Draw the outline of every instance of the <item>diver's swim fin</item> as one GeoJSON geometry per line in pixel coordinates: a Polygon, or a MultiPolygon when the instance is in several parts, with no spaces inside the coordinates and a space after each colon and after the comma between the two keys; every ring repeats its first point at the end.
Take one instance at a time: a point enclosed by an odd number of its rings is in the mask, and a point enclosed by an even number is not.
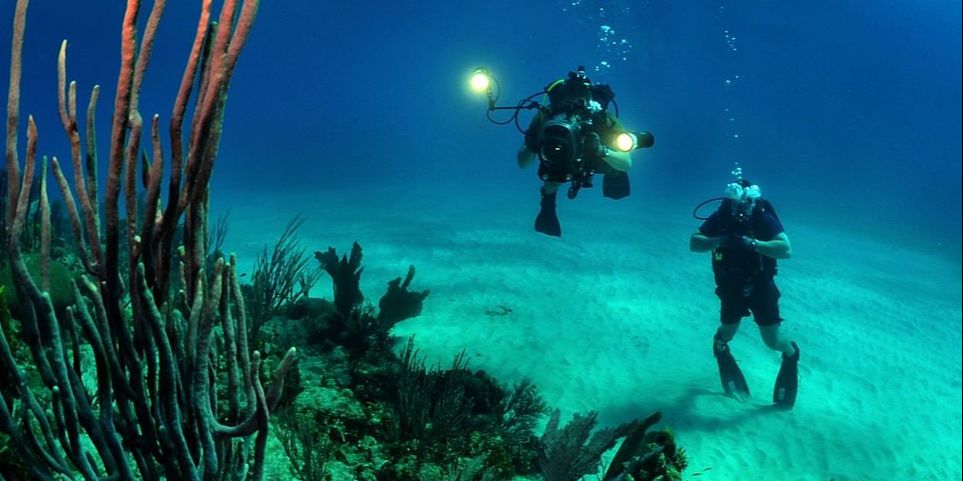
{"type": "Polygon", "coordinates": [[[791,343],[795,350],[795,354],[790,357],[783,355],[782,363],[776,379],[773,395],[773,403],[783,408],[790,409],[793,407],[796,400],[798,388],[798,363],[800,356],[800,352],[798,347],[795,342],[791,343]]]}
{"type": "Polygon", "coordinates": [[[541,201],[540,210],[535,220],[534,227],[536,231],[550,236],[561,237],[561,229],[559,220],[556,211],[556,201],[557,191],[550,194],[543,191],[541,193],[541,201]]]}
{"type": "Polygon", "coordinates": [[[727,344],[716,340],[714,344],[714,353],[717,360],[720,376],[721,383],[726,394],[735,398],[741,402],[745,402],[751,396],[749,388],[745,378],[735,359],[732,355],[727,344]]]}
{"type": "Polygon", "coordinates": [[[629,177],[626,172],[614,171],[603,175],[603,196],[607,198],[616,199],[621,199],[630,195],[630,186],[629,177]]]}

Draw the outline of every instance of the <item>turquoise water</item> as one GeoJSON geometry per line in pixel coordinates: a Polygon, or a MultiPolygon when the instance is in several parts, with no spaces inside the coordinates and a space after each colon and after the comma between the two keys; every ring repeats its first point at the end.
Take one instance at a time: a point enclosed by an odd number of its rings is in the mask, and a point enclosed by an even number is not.
{"type": "MultiPolygon", "coordinates": [[[[473,348],[475,364],[507,379],[534,375],[551,400],[568,412],[599,408],[608,424],[659,408],[690,452],[700,479],[956,479],[960,478],[961,266],[961,5],[907,1],[786,4],[720,1],[692,4],[666,1],[404,2],[298,2],[265,2],[233,80],[213,190],[215,212],[231,211],[236,224],[229,241],[248,263],[297,212],[306,214],[305,241],[317,249],[359,241],[370,250],[366,281],[374,292],[412,263],[419,266],[419,283],[434,291],[423,317],[399,326],[399,334],[418,334],[426,353],[445,360],[462,348],[473,348]],[[803,390],[797,411],[773,415],[757,405],[735,406],[720,397],[708,347],[716,316],[707,259],[687,252],[688,235],[699,225],[689,212],[701,200],[720,195],[736,162],[776,205],[796,250],[779,277],[788,327],[803,347],[803,390]],[[487,66],[500,81],[500,105],[510,105],[583,64],[591,78],[614,87],[623,125],[655,133],[656,147],[635,153],[631,198],[612,203],[591,189],[559,207],[565,234],[560,242],[531,232],[539,187],[533,169],[518,171],[513,158],[523,136],[511,126],[496,126],[485,120],[486,100],[468,91],[467,76],[474,67],[487,66]],[[507,302],[519,317],[499,320],[480,313],[507,302]]],[[[69,78],[76,79],[82,106],[93,84],[103,85],[97,126],[100,145],[107,144],[122,6],[33,0],[27,31],[21,113],[33,115],[41,130],[40,154],[70,157],[56,111],[56,51],[67,37],[69,78]]],[[[171,5],[161,27],[140,110],[167,120],[196,20],[194,9],[171,5]]],[[[776,362],[747,321],[735,343],[752,383],[767,392],[776,362]]],[[[8,38],[12,7],[0,12],[0,36],[8,38]]]]}
{"type": "MultiPolygon", "coordinates": [[[[464,349],[472,366],[508,382],[528,377],[565,416],[596,408],[604,425],[615,425],[659,409],[685,449],[691,466],[685,479],[843,481],[887,479],[954,479],[960,475],[961,404],[961,290],[959,264],[945,258],[794,220],[795,212],[780,212],[794,247],[794,258],[780,262],[782,328],[801,348],[799,401],[791,412],[773,411],[769,400],[780,357],[765,347],[748,318],[731,344],[754,395],[743,405],[723,396],[710,347],[719,316],[708,256],[687,252],[688,237],[698,224],[682,206],[635,197],[615,203],[587,190],[574,202],[561,201],[562,240],[530,232],[537,192],[506,192],[497,200],[455,180],[442,188],[307,191],[243,196],[221,195],[223,206],[232,206],[232,231],[228,239],[246,267],[262,246],[271,242],[295,209],[306,218],[300,237],[311,248],[344,248],[360,239],[365,253],[364,292],[376,293],[413,263],[417,269],[413,289],[431,289],[423,315],[395,326],[394,334],[414,337],[428,360],[445,365],[464,349]],[[468,196],[459,203],[448,198],[468,196]]],[[[331,284],[323,279],[316,287],[318,295],[330,296],[331,284]]]]}

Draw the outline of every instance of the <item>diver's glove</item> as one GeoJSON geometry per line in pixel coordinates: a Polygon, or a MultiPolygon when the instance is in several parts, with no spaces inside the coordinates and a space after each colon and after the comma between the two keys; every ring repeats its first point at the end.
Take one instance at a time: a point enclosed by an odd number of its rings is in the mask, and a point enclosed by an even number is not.
{"type": "Polygon", "coordinates": [[[756,244],[756,240],[747,236],[739,235],[729,235],[720,240],[719,248],[723,248],[737,250],[755,250],[756,244]]]}

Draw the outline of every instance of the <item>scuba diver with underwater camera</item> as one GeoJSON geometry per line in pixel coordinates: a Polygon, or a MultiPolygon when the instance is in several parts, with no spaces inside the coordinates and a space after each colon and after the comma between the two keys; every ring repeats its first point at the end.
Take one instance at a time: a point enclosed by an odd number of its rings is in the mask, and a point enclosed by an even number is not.
{"type": "Polygon", "coordinates": [[[518,167],[525,168],[539,160],[538,177],[542,180],[540,209],[535,221],[535,231],[560,238],[561,228],[556,211],[557,190],[563,183],[570,183],[566,196],[573,200],[582,188],[592,188],[595,173],[603,174],[603,196],[614,199],[626,198],[630,193],[628,171],[632,163],[630,152],[638,148],[649,148],[655,143],[652,133],[625,131],[618,119],[618,106],[614,100],[615,94],[607,84],[595,84],[586,76],[584,66],[579,66],[577,70],[554,82],[511,107],[495,106],[500,92],[492,90],[492,83],[498,85],[485,67],[475,69],[472,84],[475,89],[485,91],[489,100],[488,117],[491,122],[501,125],[513,122],[526,138],[517,155],[518,167]],[[535,110],[537,113],[526,130],[521,128],[518,117],[520,110],[535,110]],[[498,110],[510,110],[514,113],[506,120],[497,120],[491,115],[498,110]],[[531,99],[541,95],[547,96],[549,104],[545,105],[531,99]],[[615,114],[609,111],[609,105],[614,106],[615,114]]]}

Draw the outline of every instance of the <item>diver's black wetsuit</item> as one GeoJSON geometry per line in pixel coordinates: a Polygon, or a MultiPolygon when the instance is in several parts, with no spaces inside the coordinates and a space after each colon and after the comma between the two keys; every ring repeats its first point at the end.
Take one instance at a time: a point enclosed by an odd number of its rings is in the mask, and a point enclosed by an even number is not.
{"type": "MultiPolygon", "coordinates": [[[[716,248],[712,254],[713,269],[717,286],[716,293],[721,301],[720,319],[723,324],[734,324],[751,313],[759,326],[775,325],[781,321],[778,303],[780,293],[774,281],[777,270],[775,259],[758,253],[748,248],[716,248]]],[[[769,201],[760,198],[746,222],[739,222],[732,212],[731,201],[727,201],[699,227],[699,232],[708,237],[731,236],[747,236],[760,241],[769,241],[785,230],[769,201]]]]}

